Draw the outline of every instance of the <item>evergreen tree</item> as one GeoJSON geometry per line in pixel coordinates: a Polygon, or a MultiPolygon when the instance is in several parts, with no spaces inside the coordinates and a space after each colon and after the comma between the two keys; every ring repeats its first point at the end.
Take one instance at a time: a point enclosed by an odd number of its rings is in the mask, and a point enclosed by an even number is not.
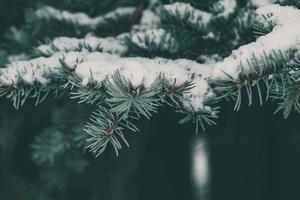
{"type": "MultiPolygon", "coordinates": [[[[176,1],[142,0],[103,1],[89,0],[64,0],[59,2],[44,0],[37,2],[30,0],[19,9],[26,10],[20,24],[14,24],[8,27],[1,38],[0,96],[12,102],[14,108],[23,112],[13,111],[3,99],[1,103],[6,105],[1,117],[2,129],[1,140],[2,158],[6,164],[0,166],[3,176],[12,177],[0,193],[1,199],[60,199],[73,198],[68,192],[74,174],[81,174],[87,168],[96,170],[89,165],[93,159],[86,151],[92,152],[93,156],[105,156],[100,162],[102,170],[109,170],[109,163],[115,162],[115,158],[103,153],[109,146],[118,155],[120,150],[132,142],[136,144],[134,137],[130,137],[130,132],[139,132],[138,120],[151,119],[156,112],[158,116],[164,106],[181,114],[180,124],[188,123],[194,125],[195,134],[206,130],[217,123],[221,105],[228,100],[233,103],[233,109],[238,111],[243,104],[256,104],[263,105],[273,102],[279,103],[275,113],[283,113],[283,117],[287,119],[292,111],[300,112],[299,74],[300,58],[300,29],[297,25],[300,18],[300,4],[296,1],[284,0],[277,2],[270,0],[239,1],[235,0],[180,0],[176,1]],[[39,184],[28,179],[24,180],[17,176],[14,178],[8,168],[13,165],[14,160],[9,160],[15,152],[11,148],[23,138],[19,133],[22,126],[35,126],[41,129],[32,134],[30,149],[34,167],[38,168],[39,184]],[[46,127],[39,127],[34,118],[26,119],[26,112],[36,112],[35,116],[46,122],[46,127]],[[10,193],[11,188],[19,192],[10,193]],[[8,116],[3,113],[12,113],[8,116]]],[[[117,191],[114,195],[103,197],[105,199],[125,199],[121,191],[117,191]]],[[[139,149],[118,157],[139,157],[139,149]]],[[[130,171],[127,176],[131,176],[135,163],[131,159],[131,164],[122,170],[130,171]]],[[[84,198],[97,199],[99,193],[92,191],[84,198]]],[[[116,189],[124,187],[125,182],[120,181],[116,189]]],[[[73,183],[72,189],[81,187],[79,183],[73,183]]],[[[86,181],[82,176],[77,175],[77,181],[86,181]]],[[[204,200],[209,194],[201,194],[204,200]]],[[[105,181],[105,174],[100,174],[105,181]]]]}

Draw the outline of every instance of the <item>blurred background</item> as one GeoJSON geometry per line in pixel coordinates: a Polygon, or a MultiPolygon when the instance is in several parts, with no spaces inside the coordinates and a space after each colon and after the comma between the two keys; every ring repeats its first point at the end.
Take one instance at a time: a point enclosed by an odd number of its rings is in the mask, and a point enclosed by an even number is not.
{"type": "MultiPolygon", "coordinates": [[[[60,99],[49,98],[39,106],[34,106],[34,102],[29,101],[17,112],[8,100],[0,98],[0,200],[38,200],[55,199],[118,200],[192,200],[196,199],[209,200],[289,200],[300,199],[299,187],[300,183],[300,130],[299,115],[294,113],[285,121],[281,115],[272,115],[277,105],[269,103],[260,108],[257,103],[249,108],[244,104],[239,112],[233,112],[233,103],[223,103],[218,124],[195,136],[193,124],[178,125],[179,115],[168,108],[164,108],[150,120],[143,120],[137,123],[141,131],[133,135],[129,135],[130,147],[123,149],[118,158],[110,147],[102,156],[96,158],[92,155],[78,147],[68,143],[69,137],[80,137],[83,124],[94,109],[86,105],[80,105],[75,102],[71,103],[67,96],[60,99]],[[51,149],[47,146],[41,146],[47,143],[54,144],[64,135],[66,150],[62,152],[58,149],[51,149]],[[60,156],[54,161],[49,155],[50,150],[60,156]],[[37,148],[45,150],[36,152],[37,148]]],[[[6,40],[6,30],[12,25],[19,27],[24,21],[24,12],[34,0],[0,0],[0,43],[6,40]]]]}
{"type": "MultiPolygon", "coordinates": [[[[296,199],[300,197],[298,186],[300,178],[299,166],[300,142],[299,115],[292,115],[289,119],[285,120],[280,116],[273,115],[274,105],[268,105],[261,108],[244,108],[239,112],[233,112],[231,103],[225,106],[218,122],[218,126],[210,127],[208,131],[195,135],[193,126],[177,124],[179,116],[172,111],[167,109],[162,110],[160,115],[154,116],[152,120],[139,122],[140,132],[129,137],[131,146],[122,150],[118,158],[112,149],[108,149],[104,154],[97,158],[89,153],[84,153],[84,157],[79,159],[77,164],[72,159],[68,165],[60,163],[55,166],[45,166],[37,164],[32,158],[32,150],[31,146],[36,136],[57,126],[61,126],[63,122],[53,125],[51,115],[56,112],[64,112],[71,105],[66,105],[63,101],[59,104],[50,99],[41,105],[37,107],[29,103],[19,111],[15,111],[11,103],[1,99],[1,124],[0,128],[1,160],[0,165],[1,173],[0,196],[2,200],[19,199],[31,199],[30,195],[42,192],[41,196],[48,194],[55,199],[143,199],[147,200],[158,199],[208,199],[281,200],[296,199]],[[193,162],[193,156],[197,156],[193,150],[193,142],[204,135],[208,143],[210,175],[209,186],[210,198],[197,198],[200,189],[202,194],[203,187],[194,181],[193,162]]],[[[68,154],[61,159],[67,159],[68,154]]]]}

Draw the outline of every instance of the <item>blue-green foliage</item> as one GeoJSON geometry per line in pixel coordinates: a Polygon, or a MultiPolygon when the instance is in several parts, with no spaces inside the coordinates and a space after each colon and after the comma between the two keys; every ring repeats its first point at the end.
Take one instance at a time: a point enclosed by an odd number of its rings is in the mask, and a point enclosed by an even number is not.
{"type": "MultiPolygon", "coordinates": [[[[146,88],[142,85],[134,86],[117,72],[106,80],[100,83],[94,80],[92,72],[88,84],[82,86],[82,78],[75,74],[73,69],[68,66],[65,61],[61,59],[62,72],[56,77],[50,77],[53,84],[45,86],[37,83],[28,86],[21,79],[18,85],[0,86],[0,96],[4,96],[11,100],[15,108],[19,109],[27,99],[35,99],[36,104],[42,103],[51,93],[58,97],[70,93],[71,99],[75,99],[81,104],[88,104],[96,106],[95,111],[85,129],[89,136],[87,140],[87,148],[97,155],[101,154],[110,143],[117,153],[122,146],[120,140],[128,146],[123,129],[138,131],[133,122],[143,117],[150,119],[160,106],[166,105],[173,106],[180,112],[186,115],[179,123],[191,121],[196,125],[196,133],[200,128],[205,129],[204,124],[213,125],[217,116],[219,106],[213,106],[201,111],[188,110],[182,105],[183,95],[193,88],[193,82],[187,82],[180,86],[176,86],[176,80],[170,81],[161,76],[150,88],[146,88]]],[[[201,62],[204,57],[211,58],[228,56],[230,51],[247,42],[254,40],[253,35],[260,36],[270,33],[276,24],[267,16],[263,16],[264,23],[260,21],[254,21],[253,7],[245,2],[239,4],[227,18],[219,14],[225,10],[218,1],[209,1],[206,5],[201,1],[182,1],[191,5],[194,9],[199,9],[212,14],[212,19],[206,24],[188,22],[194,15],[193,11],[186,9],[183,17],[179,11],[171,13],[162,7],[158,8],[161,22],[155,28],[163,29],[168,36],[162,36],[160,41],[152,40],[151,37],[140,38],[147,48],[142,48],[129,39],[127,42],[129,50],[125,56],[163,57],[171,59],[176,58],[188,58],[201,62]],[[252,28],[254,33],[248,34],[252,28]],[[244,41],[240,35],[244,36],[244,41]]],[[[275,52],[271,55],[254,56],[246,63],[241,63],[241,72],[236,80],[228,74],[227,80],[213,81],[210,84],[216,95],[214,104],[223,99],[235,99],[234,109],[238,111],[242,104],[244,90],[251,106],[254,96],[258,96],[259,103],[262,105],[264,101],[270,98],[280,100],[278,110],[283,110],[286,118],[292,109],[299,111],[298,98],[298,85],[297,72],[290,78],[290,71],[298,71],[299,61],[294,52],[275,52]]],[[[78,12],[82,9],[92,16],[99,16],[93,11],[85,8],[91,5],[97,7],[107,3],[106,11],[99,12],[105,19],[99,28],[86,27],[71,21],[61,21],[54,19],[41,19],[29,10],[25,16],[25,25],[19,29],[11,28],[7,36],[8,41],[12,42],[19,48],[13,49],[14,53],[27,50],[29,58],[34,55],[29,52],[32,46],[43,40],[61,36],[83,37],[86,33],[92,33],[99,36],[114,36],[118,34],[127,32],[139,21],[142,11],[147,8],[148,1],[133,2],[123,1],[118,4],[110,4],[106,1],[101,2],[89,1],[81,7],[76,2],[67,10],[78,12]],[[131,15],[121,16],[114,18],[104,14],[119,7],[115,5],[124,6],[136,6],[135,12],[131,15]]],[[[67,152],[74,142],[66,138],[64,131],[54,129],[50,129],[39,136],[33,146],[35,159],[42,163],[46,162],[53,163],[56,157],[67,152]]],[[[65,0],[61,7],[65,8],[71,3],[65,0]]],[[[76,64],[80,64],[83,60],[78,59],[76,64]]],[[[34,9],[42,6],[38,5],[34,9]]]]}
{"type": "MultiPolygon", "coordinates": [[[[246,63],[241,64],[242,70],[237,79],[228,75],[226,80],[209,82],[217,97],[206,105],[210,106],[200,111],[184,109],[182,104],[184,95],[194,87],[194,83],[190,81],[178,86],[175,79],[171,81],[161,76],[150,89],[142,85],[134,86],[118,72],[103,82],[99,83],[93,78],[93,73],[87,85],[82,86],[82,78],[75,74],[63,59],[59,61],[63,70],[57,77],[51,77],[51,85],[46,86],[36,83],[29,86],[21,80],[18,85],[5,86],[0,84],[0,97],[5,97],[12,102],[14,107],[25,113],[30,108],[30,113],[45,121],[44,125],[37,126],[34,120],[30,123],[35,131],[31,133],[24,133],[16,127],[24,127],[24,121],[30,120],[21,114],[17,115],[1,102],[0,151],[0,171],[7,168],[2,163],[12,163],[5,158],[12,155],[20,134],[26,135],[28,140],[26,144],[30,143],[30,153],[34,175],[39,179],[39,184],[33,183],[28,179],[11,176],[11,172],[7,173],[1,181],[6,183],[6,187],[0,188],[0,199],[20,199],[18,194],[23,194],[25,199],[39,200],[66,199],[67,183],[72,182],[72,174],[79,174],[85,171],[89,166],[89,158],[86,152],[90,150],[96,157],[104,152],[107,147],[113,149],[117,155],[124,146],[129,146],[128,134],[137,132],[138,119],[150,119],[163,106],[171,106],[184,116],[178,123],[194,123],[196,133],[206,129],[206,125],[215,125],[220,108],[216,105],[224,100],[234,100],[234,110],[239,110],[245,101],[251,106],[256,100],[261,104],[270,99],[279,103],[276,112],[282,111],[286,119],[293,109],[300,112],[300,86],[299,77],[300,57],[293,52],[274,51],[272,55],[259,57],[255,55],[246,63]],[[54,103],[52,97],[61,97],[61,101],[54,103]],[[32,103],[36,105],[42,103],[39,107],[30,107],[32,103]],[[74,105],[68,97],[79,103],[74,105]],[[30,102],[28,107],[23,107],[25,102],[30,102]],[[49,112],[52,117],[44,119],[49,112]]],[[[145,0],[122,0],[118,1],[104,0],[65,0],[61,1],[43,0],[35,5],[36,1],[28,0],[27,4],[22,5],[23,18],[22,23],[8,27],[6,31],[1,37],[0,64],[9,62],[9,55],[25,53],[28,59],[36,56],[35,46],[58,36],[83,37],[88,33],[103,37],[116,35],[129,32],[134,24],[138,24],[142,11],[147,8],[149,2],[145,0]],[[73,12],[83,12],[92,17],[101,16],[117,8],[132,6],[136,8],[133,15],[113,19],[107,18],[105,23],[95,29],[64,21],[38,19],[32,12],[43,5],[50,5],[56,8],[73,12]]],[[[229,55],[232,50],[246,43],[254,41],[256,37],[266,35],[272,31],[275,25],[268,16],[264,16],[265,23],[255,21],[254,7],[250,5],[248,1],[238,1],[238,8],[226,19],[217,15],[222,12],[223,8],[218,6],[218,0],[163,0],[161,5],[176,2],[190,3],[193,7],[213,14],[214,18],[207,27],[201,26],[194,27],[187,21],[193,14],[187,10],[183,18],[176,15],[172,15],[163,9],[159,9],[160,23],[157,28],[162,28],[175,39],[170,41],[167,37],[162,37],[160,42],[154,41],[149,37],[143,39],[146,48],[142,48],[129,39],[127,43],[129,50],[125,56],[137,56],[153,58],[158,56],[171,59],[178,58],[186,58],[201,62],[208,58],[222,58],[229,55]]],[[[297,0],[289,0],[282,3],[291,5],[300,6],[297,0]]],[[[77,64],[83,62],[78,58],[77,64]]]]}

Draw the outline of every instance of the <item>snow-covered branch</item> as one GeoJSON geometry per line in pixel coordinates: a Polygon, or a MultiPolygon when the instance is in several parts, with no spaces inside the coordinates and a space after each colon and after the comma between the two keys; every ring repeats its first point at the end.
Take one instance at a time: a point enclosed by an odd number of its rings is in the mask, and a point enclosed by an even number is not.
{"type": "Polygon", "coordinates": [[[214,68],[213,79],[224,78],[224,72],[234,78],[238,78],[239,73],[243,67],[243,71],[251,70],[249,64],[254,61],[254,57],[261,59],[265,57],[272,56],[274,52],[279,52],[279,51],[288,53],[298,51],[300,48],[300,27],[296,25],[300,18],[300,11],[296,8],[287,6],[285,7],[277,5],[271,5],[259,8],[256,12],[257,12],[257,20],[266,26],[268,26],[271,21],[274,25],[272,32],[258,38],[255,42],[242,46],[236,50],[233,51],[231,56],[227,57],[221,62],[216,64],[214,68]],[[264,17],[269,15],[269,18],[264,17]]]}
{"type": "MultiPolygon", "coordinates": [[[[197,111],[204,109],[204,104],[214,96],[208,82],[213,82],[216,80],[227,80],[229,75],[232,79],[237,79],[241,72],[245,72],[251,68],[250,64],[254,58],[263,58],[267,56],[271,56],[274,51],[281,51],[285,52],[298,50],[300,42],[300,29],[295,25],[300,16],[300,12],[296,9],[292,7],[282,7],[278,5],[273,5],[257,9],[258,20],[267,20],[259,17],[268,15],[275,24],[274,30],[270,33],[257,39],[257,41],[243,46],[238,49],[233,51],[232,55],[217,63],[205,64],[201,64],[185,59],[171,60],[160,58],[150,59],[137,57],[127,58],[122,58],[118,56],[95,52],[96,53],[82,52],[56,53],[52,56],[48,58],[42,57],[34,59],[30,61],[21,61],[12,63],[0,72],[1,86],[16,85],[20,82],[30,85],[37,82],[43,85],[50,84],[52,78],[55,74],[59,73],[62,66],[60,60],[62,60],[82,78],[82,85],[84,88],[91,78],[98,82],[103,82],[106,78],[110,78],[115,72],[119,71],[124,78],[130,81],[133,86],[137,87],[142,85],[146,88],[150,89],[157,80],[162,77],[168,81],[170,85],[176,80],[176,86],[182,85],[186,81],[193,81],[195,86],[189,93],[184,94],[185,104],[187,108],[197,111]]],[[[62,41],[71,43],[70,50],[80,42],[88,40],[67,39],[62,41]]],[[[59,51],[62,44],[64,50],[68,46],[59,39],[52,43],[59,51]],[[61,41],[57,45],[55,45],[57,41],[61,41]]],[[[49,48],[47,45],[40,49],[45,49],[49,48]]],[[[94,42],[90,46],[95,46],[94,42]]],[[[109,52],[109,50],[104,50],[104,52],[109,52]]]]}
{"type": "Polygon", "coordinates": [[[126,53],[128,49],[127,45],[125,43],[126,38],[128,37],[126,33],[116,37],[113,37],[101,38],[93,36],[88,36],[82,39],[76,38],[64,37],[60,37],[56,38],[48,44],[42,45],[36,48],[37,54],[40,54],[46,56],[50,56],[57,52],[61,52],[82,51],[87,51],[92,52],[96,51],[101,52],[122,55],[126,53]]]}
{"type": "Polygon", "coordinates": [[[66,11],[62,11],[55,8],[48,6],[44,6],[46,7],[41,7],[40,9],[36,10],[34,14],[40,19],[44,19],[49,21],[52,20],[65,21],[72,24],[77,25],[88,27],[93,30],[94,29],[100,28],[101,30],[101,25],[108,22],[106,21],[108,20],[113,20],[117,19],[121,17],[125,17],[132,16],[136,8],[132,7],[120,8],[108,13],[103,16],[100,16],[93,18],[90,17],[84,13],[73,13],[66,11]]]}
{"type": "Polygon", "coordinates": [[[201,11],[192,7],[190,4],[186,3],[181,3],[177,2],[172,4],[166,5],[163,7],[168,16],[169,17],[173,18],[177,18],[183,21],[196,28],[201,30],[206,29],[208,24],[212,18],[212,14],[207,12],[201,11]]]}
{"type": "MultiPolygon", "coordinates": [[[[138,130],[131,121],[143,116],[149,119],[161,104],[175,105],[177,110],[187,115],[179,123],[190,121],[196,124],[196,131],[200,125],[204,130],[204,124],[216,124],[212,119],[217,118],[218,108],[214,104],[224,97],[230,97],[236,99],[235,110],[240,108],[243,89],[247,92],[250,106],[253,96],[252,88],[256,88],[261,104],[263,100],[260,85],[265,84],[267,90],[266,99],[274,92],[282,102],[277,110],[284,109],[285,117],[293,107],[300,112],[298,100],[300,96],[296,91],[300,91],[299,72],[300,28],[296,25],[300,17],[300,11],[292,7],[284,7],[277,5],[271,5],[257,9],[256,21],[259,25],[261,36],[254,42],[244,45],[233,51],[231,55],[218,62],[211,56],[204,65],[188,59],[176,59],[132,57],[121,57],[122,53],[127,51],[127,47],[123,46],[123,36],[112,38],[105,38],[87,37],[83,39],[69,38],[57,38],[48,45],[40,46],[39,50],[49,57],[40,57],[27,61],[15,61],[0,70],[0,96],[5,96],[11,100],[16,108],[23,104],[27,98],[35,98],[37,103],[42,102],[53,89],[56,95],[61,89],[69,91],[72,99],[77,99],[79,103],[97,104],[97,110],[84,130],[91,136],[89,148],[97,155],[103,152],[108,142],[112,143],[116,151],[122,147],[113,132],[126,142],[121,129],[126,128],[134,131],[138,130]],[[281,87],[280,83],[288,84],[281,87]]],[[[136,43],[143,47],[136,34],[136,43]]],[[[161,44],[156,40],[152,40],[152,44],[161,44]]],[[[172,43],[170,36],[168,43],[172,43]]]]}
{"type": "Polygon", "coordinates": [[[63,66],[67,66],[74,71],[78,76],[82,78],[82,87],[86,87],[92,79],[100,84],[107,79],[111,79],[114,74],[118,71],[125,79],[130,80],[131,84],[135,87],[143,86],[147,89],[151,89],[159,78],[164,78],[170,85],[177,86],[183,85],[186,81],[195,81],[195,87],[185,97],[187,105],[195,111],[203,109],[203,104],[209,93],[209,87],[206,79],[210,76],[211,67],[207,65],[202,65],[190,60],[183,59],[173,60],[169,60],[161,58],[150,59],[137,57],[133,58],[122,58],[116,55],[107,54],[95,52],[96,53],[80,52],[72,52],[63,54],[58,53],[48,58],[42,57],[34,59],[30,61],[21,61],[13,63],[1,70],[0,79],[2,86],[12,86],[16,87],[20,83],[31,85],[37,83],[44,85],[51,84],[51,80],[61,72],[63,66]],[[64,65],[60,64],[63,59],[64,65]]]}
{"type": "MultiPolygon", "coordinates": [[[[89,35],[82,39],[67,37],[58,37],[48,44],[38,46],[37,51],[47,57],[40,57],[26,61],[15,61],[0,70],[0,96],[5,96],[11,100],[16,108],[23,104],[27,98],[35,98],[37,103],[42,102],[52,91],[58,95],[61,89],[69,92],[72,99],[77,99],[79,103],[85,103],[97,105],[97,109],[86,126],[85,131],[90,135],[88,147],[97,155],[103,152],[109,142],[113,145],[116,151],[122,147],[117,137],[127,143],[122,131],[124,127],[136,132],[137,129],[132,122],[142,116],[149,118],[163,104],[175,106],[177,111],[186,114],[180,123],[191,121],[196,124],[196,131],[200,125],[204,130],[204,124],[215,124],[213,119],[217,118],[218,108],[215,104],[223,98],[236,100],[235,109],[238,110],[241,104],[242,89],[248,94],[249,105],[251,105],[253,95],[252,88],[256,88],[261,105],[264,100],[260,84],[265,84],[266,100],[271,96],[282,101],[279,105],[278,110],[284,109],[284,116],[288,115],[293,107],[300,113],[299,99],[300,81],[299,67],[300,63],[300,29],[297,25],[300,18],[300,11],[293,7],[274,5],[258,8],[256,19],[256,30],[259,36],[254,42],[241,46],[225,58],[220,60],[217,54],[210,56],[203,54],[197,56],[206,62],[202,64],[188,59],[168,59],[146,54],[149,59],[138,56],[128,57],[134,55],[132,48],[139,48],[140,53],[154,51],[172,53],[181,53],[186,41],[162,28],[153,26],[159,24],[152,12],[148,25],[146,18],[142,20],[141,26],[148,27],[145,31],[140,31],[138,27],[130,32],[114,37],[101,38],[89,35]]],[[[199,29],[191,29],[202,37],[203,33],[201,27],[209,27],[213,20],[220,17],[227,18],[235,9],[236,1],[225,0],[219,2],[222,11],[212,14],[197,10],[188,4],[180,3],[166,5],[164,9],[175,18],[174,23],[178,20],[199,29]]],[[[51,17],[54,13],[58,20],[68,20],[72,23],[81,23],[92,27],[98,25],[102,18],[92,19],[82,15],[55,11],[50,9],[51,17]]],[[[180,32],[185,34],[189,32],[188,27],[186,31],[180,32]]],[[[186,35],[187,39],[193,40],[186,35]]]]}

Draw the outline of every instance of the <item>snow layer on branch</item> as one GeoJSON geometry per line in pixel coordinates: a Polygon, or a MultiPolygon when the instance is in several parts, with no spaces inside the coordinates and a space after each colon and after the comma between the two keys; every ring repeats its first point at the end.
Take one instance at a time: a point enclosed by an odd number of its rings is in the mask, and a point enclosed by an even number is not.
{"type": "Polygon", "coordinates": [[[150,59],[138,57],[124,58],[115,55],[96,52],[92,53],[84,52],[70,52],[64,54],[58,53],[48,58],[42,57],[34,59],[30,61],[21,61],[10,64],[5,68],[0,70],[0,85],[10,85],[15,86],[20,82],[25,83],[30,85],[35,83],[39,83],[45,85],[50,83],[54,75],[58,74],[61,67],[60,59],[63,59],[65,63],[79,75],[82,79],[82,85],[85,86],[93,79],[94,81],[101,82],[107,78],[110,79],[113,74],[118,71],[123,76],[131,82],[133,86],[138,86],[143,85],[146,89],[150,89],[156,82],[159,78],[164,77],[172,87],[176,78],[176,86],[179,86],[183,84],[187,81],[194,81],[195,87],[187,94],[185,94],[185,106],[196,111],[204,109],[204,103],[212,94],[208,85],[207,80],[212,69],[210,65],[203,65],[190,60],[183,59],[171,60],[160,58],[150,59]]]}
{"type": "Polygon", "coordinates": [[[212,14],[207,12],[206,12],[196,9],[189,4],[187,3],[176,2],[176,3],[165,5],[164,4],[164,9],[167,11],[170,16],[181,19],[182,20],[187,20],[187,22],[201,30],[205,28],[210,21],[212,17],[212,14]]]}
{"type": "Polygon", "coordinates": [[[51,20],[51,19],[55,19],[61,21],[67,21],[76,24],[88,26],[96,26],[98,22],[98,18],[91,18],[84,13],[71,13],[67,11],[62,11],[49,6],[46,6],[39,9],[35,12],[36,16],[42,19],[51,20]]]}
{"type": "Polygon", "coordinates": [[[55,8],[49,6],[45,6],[35,11],[35,15],[40,18],[43,19],[48,20],[55,19],[59,21],[66,21],[68,22],[76,25],[87,26],[92,29],[94,29],[100,26],[101,29],[101,24],[106,23],[107,19],[115,19],[133,14],[136,8],[130,7],[119,8],[102,16],[96,17],[97,18],[92,18],[87,15],[84,13],[73,13],[66,11],[62,11],[55,8]]]}
{"type": "MultiPolygon", "coordinates": [[[[182,20],[186,20],[193,26],[197,27],[201,30],[205,28],[210,22],[213,18],[213,14],[193,8],[189,3],[185,3],[177,2],[176,3],[165,5],[164,8],[168,13],[170,16],[181,19],[182,20]]],[[[237,6],[236,0],[220,0],[214,5],[221,8],[222,12],[217,15],[218,17],[221,16],[225,18],[226,18],[232,13],[233,13],[237,6]]]]}
{"type": "Polygon", "coordinates": [[[268,23],[268,21],[272,21],[275,25],[273,31],[263,36],[259,37],[256,41],[246,45],[242,46],[236,50],[232,51],[232,55],[226,58],[215,66],[215,70],[213,74],[213,78],[217,79],[221,79],[225,76],[224,72],[225,72],[234,78],[237,78],[239,73],[242,69],[241,68],[245,71],[249,70],[248,62],[253,60],[253,55],[257,58],[261,58],[272,55],[274,51],[277,52],[289,52],[293,50],[300,50],[300,26],[298,26],[300,18],[300,11],[294,7],[275,5],[270,5],[268,6],[262,7],[257,10],[258,15],[257,20],[263,20],[262,23],[268,23]],[[262,16],[269,16],[269,19],[265,20],[262,16]]]}
{"type": "Polygon", "coordinates": [[[115,54],[122,55],[126,53],[128,49],[127,45],[125,43],[123,35],[118,36],[120,37],[113,37],[101,38],[93,36],[88,36],[82,39],[77,38],[63,37],[59,37],[54,39],[51,43],[44,45],[39,46],[36,50],[40,53],[45,56],[50,56],[57,52],[62,52],[79,51],[77,50],[84,51],[97,51],[115,54]]]}
{"type": "Polygon", "coordinates": [[[25,53],[20,53],[22,54],[10,55],[9,54],[8,59],[9,63],[17,61],[26,60],[30,59],[29,58],[25,53]]]}
{"type": "Polygon", "coordinates": [[[219,14],[219,16],[222,16],[226,18],[232,13],[233,13],[236,7],[237,7],[237,3],[236,0],[222,0],[217,2],[223,9],[222,13],[219,14]]]}
{"type": "Polygon", "coordinates": [[[50,81],[49,76],[53,75],[55,70],[56,71],[59,67],[59,60],[57,56],[53,56],[55,57],[48,58],[42,57],[38,58],[28,61],[17,61],[12,63],[8,65],[4,68],[0,69],[0,85],[10,86],[10,85],[14,86],[18,85],[19,82],[23,82],[30,85],[36,82],[41,83],[39,84],[45,85],[49,83],[50,81]]]}
{"type": "Polygon", "coordinates": [[[141,20],[140,21],[140,25],[143,26],[148,27],[152,27],[157,26],[160,22],[160,18],[158,14],[153,12],[154,11],[148,10],[144,10],[142,14],[141,20]]]}
{"type": "Polygon", "coordinates": [[[85,62],[77,65],[76,69],[76,73],[82,77],[83,77],[83,86],[87,85],[92,78],[98,82],[102,82],[106,78],[118,71],[123,76],[131,82],[133,86],[138,86],[142,85],[146,88],[150,89],[160,77],[164,77],[169,82],[170,86],[174,84],[176,78],[176,86],[179,86],[183,84],[187,81],[194,81],[195,87],[187,94],[185,94],[186,101],[185,102],[186,107],[197,111],[204,108],[204,103],[209,95],[210,92],[208,84],[206,80],[209,76],[212,68],[208,65],[202,65],[193,61],[184,59],[171,60],[160,58],[151,59],[136,57],[130,58],[123,58],[113,55],[95,53],[88,55],[85,62]]]}
{"type": "Polygon", "coordinates": [[[265,6],[260,8],[256,10],[256,12],[258,15],[258,20],[263,20],[262,22],[268,23],[265,20],[259,16],[268,16],[268,17],[270,21],[274,21],[278,28],[282,26],[297,26],[298,28],[299,29],[298,23],[296,22],[299,22],[300,11],[297,8],[289,6],[281,6],[277,4],[272,4],[274,5],[265,6]]]}
{"type": "Polygon", "coordinates": [[[133,26],[131,32],[136,32],[147,31],[149,29],[156,28],[154,27],[159,27],[160,23],[160,18],[158,14],[150,10],[144,10],[142,13],[141,20],[140,18],[140,23],[133,26]]]}
{"type": "Polygon", "coordinates": [[[138,32],[133,34],[131,38],[131,42],[132,42],[139,47],[143,49],[154,48],[158,48],[162,50],[174,53],[178,51],[179,47],[179,44],[177,40],[168,32],[161,28],[157,29],[152,29],[142,32],[138,32]]]}
{"type": "Polygon", "coordinates": [[[300,26],[297,26],[300,16],[300,11],[292,7],[282,7],[278,5],[270,5],[257,10],[258,16],[257,20],[262,20],[261,15],[268,16],[271,21],[276,24],[272,32],[260,37],[254,42],[243,46],[232,52],[232,55],[217,63],[201,64],[186,59],[170,60],[159,58],[151,59],[136,57],[128,58],[124,58],[114,55],[96,52],[92,53],[86,52],[81,52],[57,53],[48,58],[42,57],[34,59],[30,61],[21,61],[15,62],[0,70],[0,85],[11,85],[15,86],[20,82],[31,84],[37,82],[43,84],[48,84],[52,79],[54,75],[58,73],[61,67],[60,59],[64,59],[65,63],[77,73],[83,80],[81,85],[86,86],[92,78],[97,81],[101,82],[106,78],[110,78],[117,71],[127,79],[135,86],[144,85],[147,89],[151,88],[157,79],[162,76],[166,78],[172,85],[175,79],[178,86],[182,84],[186,81],[193,81],[196,85],[189,93],[185,94],[185,107],[196,111],[205,109],[205,105],[206,101],[212,98],[213,94],[208,84],[209,80],[228,79],[226,73],[236,79],[242,70],[247,71],[250,67],[247,63],[252,60],[254,54],[257,58],[270,55],[275,51],[300,51],[300,26]]]}
{"type": "Polygon", "coordinates": [[[278,2],[278,0],[251,0],[252,5],[254,5],[256,7],[260,7],[268,5],[273,4],[276,2],[278,2]]]}

